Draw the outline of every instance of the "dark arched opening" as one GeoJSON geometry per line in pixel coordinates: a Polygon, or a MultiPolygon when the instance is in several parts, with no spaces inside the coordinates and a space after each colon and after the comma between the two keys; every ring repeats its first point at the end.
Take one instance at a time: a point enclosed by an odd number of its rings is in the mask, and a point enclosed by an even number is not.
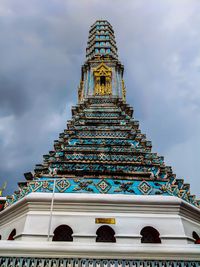
{"type": "Polygon", "coordinates": [[[96,242],[110,242],[115,243],[116,241],[115,234],[114,230],[109,226],[106,225],[99,227],[96,232],[97,237],[96,238],[96,242]]]}
{"type": "Polygon", "coordinates": [[[57,227],[54,231],[54,235],[52,241],[69,241],[69,242],[73,241],[73,236],[72,238],[73,231],[71,227],[67,225],[61,225],[57,227]]]}
{"type": "Polygon", "coordinates": [[[140,234],[142,235],[141,242],[142,243],[161,243],[161,240],[159,236],[161,235],[159,233],[155,228],[148,226],[146,227],[145,227],[141,230],[140,234]]]}
{"type": "Polygon", "coordinates": [[[8,238],[8,240],[14,240],[14,238],[16,234],[16,229],[13,229],[8,238]]]}
{"type": "Polygon", "coordinates": [[[103,84],[105,87],[106,81],[106,80],[105,76],[100,76],[100,83],[101,87],[103,84]]]}
{"type": "Polygon", "coordinates": [[[193,231],[192,235],[195,240],[194,243],[196,244],[200,244],[200,238],[198,234],[194,231],[193,231]]]}

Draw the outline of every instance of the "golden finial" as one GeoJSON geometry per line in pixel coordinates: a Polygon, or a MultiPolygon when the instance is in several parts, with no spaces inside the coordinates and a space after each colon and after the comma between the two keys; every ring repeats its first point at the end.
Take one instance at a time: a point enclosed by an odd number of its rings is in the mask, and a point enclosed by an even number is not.
{"type": "Polygon", "coordinates": [[[3,194],[3,190],[4,191],[7,185],[7,182],[4,182],[3,186],[0,188],[0,198],[3,194]]]}

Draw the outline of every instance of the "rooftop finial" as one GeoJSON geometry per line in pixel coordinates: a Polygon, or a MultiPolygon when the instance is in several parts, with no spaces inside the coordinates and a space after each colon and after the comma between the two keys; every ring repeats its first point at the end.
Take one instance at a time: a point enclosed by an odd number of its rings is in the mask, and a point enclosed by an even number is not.
{"type": "Polygon", "coordinates": [[[123,66],[118,59],[117,50],[113,28],[109,22],[105,20],[97,20],[91,27],[89,33],[89,37],[86,52],[86,61],[82,68],[82,73],[81,78],[80,85],[78,89],[78,98],[80,102],[89,97],[93,96],[102,97],[106,97],[110,96],[119,98],[125,101],[126,95],[125,87],[123,79],[123,66]]]}
{"type": "Polygon", "coordinates": [[[0,187],[0,197],[3,196],[3,192],[5,189],[7,185],[7,181],[6,183],[5,181],[2,187],[0,187]]]}
{"type": "Polygon", "coordinates": [[[96,56],[110,56],[115,59],[117,59],[118,58],[117,51],[116,43],[113,29],[110,23],[106,20],[97,20],[91,27],[89,34],[88,42],[86,52],[86,57],[87,59],[91,59],[95,57],[96,56]]]}

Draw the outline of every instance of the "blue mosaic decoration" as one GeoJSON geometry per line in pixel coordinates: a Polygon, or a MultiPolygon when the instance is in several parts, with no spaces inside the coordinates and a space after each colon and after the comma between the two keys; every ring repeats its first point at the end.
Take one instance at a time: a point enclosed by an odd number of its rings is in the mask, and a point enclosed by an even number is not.
{"type": "Polygon", "coordinates": [[[151,195],[158,194],[168,195],[172,195],[171,189],[166,182],[162,181],[158,182],[150,181],[148,183],[135,180],[120,180],[116,178],[113,179],[109,178],[97,179],[99,178],[92,178],[88,179],[82,178],[75,179],[71,178],[49,177],[42,177],[37,181],[33,181],[29,182],[28,186],[25,190],[15,193],[7,202],[8,206],[9,205],[15,202],[26,195],[32,192],[44,192],[53,193],[54,183],[55,181],[55,193],[77,193],[75,192],[84,193],[101,193],[106,194],[104,193],[115,194],[130,194],[139,195],[143,194],[143,195],[147,194],[151,195]],[[145,189],[146,186],[152,189],[150,190],[145,189]]]}
{"type": "Polygon", "coordinates": [[[138,187],[139,190],[144,194],[149,194],[151,192],[152,188],[149,184],[150,183],[148,183],[145,181],[144,181],[140,183],[138,187]]]}
{"type": "Polygon", "coordinates": [[[132,189],[133,183],[134,182],[127,181],[121,182],[123,181],[114,181],[114,184],[119,186],[118,188],[114,190],[114,192],[118,192],[119,193],[124,192],[122,193],[128,192],[126,193],[131,193],[135,194],[135,192],[133,188],[132,189]]]}
{"type": "Polygon", "coordinates": [[[56,181],[56,187],[58,191],[62,193],[66,191],[70,186],[71,185],[69,180],[65,179],[58,179],[60,180],[56,181]]]}
{"type": "Polygon", "coordinates": [[[96,184],[96,188],[98,189],[100,193],[107,193],[111,188],[111,184],[104,179],[102,180],[101,180],[96,184]]]}
{"type": "Polygon", "coordinates": [[[8,206],[32,192],[53,192],[54,184],[55,183],[55,193],[87,193],[110,194],[151,195],[174,195],[200,208],[200,201],[196,199],[194,195],[191,195],[189,185],[184,183],[184,179],[176,179],[171,167],[165,165],[164,158],[151,151],[152,145],[146,138],[139,128],[139,123],[133,116],[133,108],[126,103],[126,90],[123,78],[123,72],[124,68],[118,59],[117,50],[114,34],[112,27],[108,21],[102,21],[98,21],[92,26],[89,34],[88,45],[86,53],[86,61],[82,68],[82,72],[80,85],[78,92],[79,103],[72,108],[72,119],[68,121],[66,129],[60,134],[58,140],[55,140],[53,149],[47,154],[43,156],[43,163],[36,165],[32,179],[19,184],[19,190],[12,195],[7,197],[6,206],[8,206]]]}
{"type": "MultiPolygon", "coordinates": [[[[50,177],[42,177],[37,181],[31,181],[25,189],[15,193],[14,195],[7,200],[6,207],[14,203],[26,195],[32,192],[40,192],[53,193],[54,183],[55,181],[55,193],[74,193],[78,192],[80,193],[119,194],[145,195],[164,195],[168,196],[173,195],[179,196],[180,191],[178,191],[174,194],[173,188],[169,182],[165,181],[154,181],[150,180],[146,181],[133,180],[129,179],[123,180],[117,179],[116,177],[112,178],[103,178],[101,179],[92,177],[87,179],[83,178],[72,178],[50,177]]],[[[194,204],[196,200],[192,199],[189,199],[187,195],[184,195],[183,199],[194,204]]]]}
{"type": "Polygon", "coordinates": [[[93,181],[91,180],[75,179],[74,182],[77,183],[77,186],[74,187],[73,191],[77,191],[88,192],[94,192],[94,191],[93,187],[92,189],[90,185],[93,185],[93,181]]]}

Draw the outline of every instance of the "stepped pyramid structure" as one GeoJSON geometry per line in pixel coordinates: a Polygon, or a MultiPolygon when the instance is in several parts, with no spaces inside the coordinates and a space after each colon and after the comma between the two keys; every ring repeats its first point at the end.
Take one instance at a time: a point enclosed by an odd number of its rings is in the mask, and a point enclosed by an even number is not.
{"type": "Polygon", "coordinates": [[[59,135],[59,139],[54,141],[54,149],[44,156],[43,164],[36,164],[34,173],[25,173],[26,182],[19,182],[19,190],[6,198],[1,198],[0,202],[4,207],[0,213],[0,266],[45,267],[49,266],[100,267],[122,266],[126,267],[137,266],[200,266],[200,260],[200,201],[190,193],[190,186],[181,179],[177,179],[171,168],[165,165],[163,157],[159,156],[151,151],[151,143],[140,130],[138,121],[133,118],[133,110],[126,102],[126,90],[123,78],[124,66],[119,62],[113,28],[107,20],[98,20],[91,27],[86,52],[86,61],[82,68],[81,80],[78,90],[78,105],[72,108],[72,118],[67,124],[67,128],[59,135]]]}

